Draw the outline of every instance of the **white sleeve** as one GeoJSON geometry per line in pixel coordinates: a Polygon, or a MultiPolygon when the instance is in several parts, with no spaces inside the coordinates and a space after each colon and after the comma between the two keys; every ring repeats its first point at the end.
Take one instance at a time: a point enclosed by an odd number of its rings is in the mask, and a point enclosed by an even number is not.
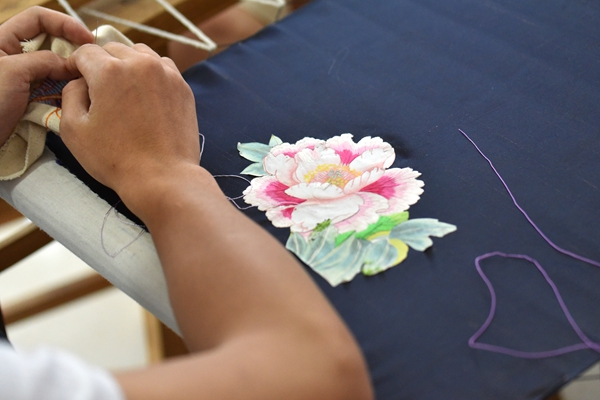
{"type": "Polygon", "coordinates": [[[9,345],[0,341],[0,400],[126,400],[118,384],[109,372],[101,368],[90,365],[72,355],[59,350],[41,348],[33,352],[24,354],[17,352],[9,345]]]}

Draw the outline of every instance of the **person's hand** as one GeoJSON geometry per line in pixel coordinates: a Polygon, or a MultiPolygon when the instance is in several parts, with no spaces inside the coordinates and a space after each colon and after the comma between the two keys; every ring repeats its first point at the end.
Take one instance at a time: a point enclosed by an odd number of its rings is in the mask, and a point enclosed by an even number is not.
{"type": "Polygon", "coordinates": [[[61,123],[61,138],[88,173],[102,183],[116,190],[129,207],[127,193],[133,193],[137,196],[144,192],[143,185],[153,178],[169,176],[181,165],[193,165],[197,167],[199,160],[199,140],[194,98],[191,90],[170,59],[161,57],[144,44],[136,44],[132,48],[115,42],[104,46],[86,45],[75,51],[67,60],[67,67],[74,73],[80,73],[82,78],[70,82],[63,90],[63,107],[61,123]]]}
{"type": "Polygon", "coordinates": [[[20,42],[26,39],[32,39],[42,32],[55,36],[64,38],[78,45],[93,42],[93,35],[86,28],[74,19],[64,14],[39,7],[33,7],[17,15],[0,25],[0,146],[2,146],[13,131],[17,123],[25,111],[30,93],[30,86],[31,82],[48,78],[59,80],[71,79],[78,76],[66,68],[64,59],[49,51],[40,51],[26,54],[22,54],[20,42]]]}

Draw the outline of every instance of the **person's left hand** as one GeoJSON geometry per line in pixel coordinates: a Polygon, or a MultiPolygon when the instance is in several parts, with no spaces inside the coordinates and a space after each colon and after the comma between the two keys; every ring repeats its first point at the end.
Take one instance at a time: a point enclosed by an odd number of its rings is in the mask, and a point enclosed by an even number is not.
{"type": "Polygon", "coordinates": [[[78,45],[93,42],[93,35],[82,25],[74,19],[62,13],[39,7],[33,7],[17,15],[0,25],[0,147],[4,144],[13,131],[25,111],[30,93],[30,86],[31,82],[48,78],[59,80],[66,80],[76,78],[66,67],[64,59],[49,51],[39,51],[31,53],[22,54],[20,42],[26,39],[32,39],[42,32],[55,36],[64,38],[78,45]]]}

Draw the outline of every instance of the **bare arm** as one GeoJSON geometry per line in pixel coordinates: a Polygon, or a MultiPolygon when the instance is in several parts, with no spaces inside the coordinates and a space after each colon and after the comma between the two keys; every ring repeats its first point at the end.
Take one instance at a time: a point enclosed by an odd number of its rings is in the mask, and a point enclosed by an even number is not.
{"type": "Polygon", "coordinates": [[[68,61],[69,70],[83,74],[83,78],[70,83],[63,92],[63,115],[61,133],[66,144],[90,174],[118,192],[128,207],[145,222],[151,233],[164,269],[172,304],[185,341],[193,354],[149,369],[119,375],[118,379],[129,400],[142,399],[278,399],[371,399],[372,394],[364,361],[354,340],[342,321],[298,263],[278,242],[229,204],[208,172],[198,166],[198,135],[193,96],[171,61],[159,57],[143,44],[130,48],[110,43],[104,48],[84,45],[68,61]]]}

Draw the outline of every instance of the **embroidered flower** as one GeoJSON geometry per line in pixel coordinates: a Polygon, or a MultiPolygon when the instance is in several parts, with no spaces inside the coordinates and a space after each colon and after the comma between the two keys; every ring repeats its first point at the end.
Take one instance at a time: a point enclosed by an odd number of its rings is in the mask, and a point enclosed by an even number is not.
{"type": "Polygon", "coordinates": [[[257,143],[238,144],[241,155],[254,163],[241,172],[257,176],[243,194],[246,202],[259,208],[276,227],[290,227],[291,234],[286,247],[330,282],[333,286],[352,279],[359,272],[370,275],[383,271],[403,261],[408,253],[408,247],[421,251],[432,245],[429,235],[440,237],[457,229],[453,225],[442,223],[434,219],[416,219],[408,221],[408,208],[419,200],[424,183],[417,179],[421,174],[409,168],[389,168],[395,160],[394,149],[380,138],[365,137],[355,144],[351,134],[344,134],[325,140],[304,138],[294,144],[286,143],[273,136],[268,145],[257,143]]]}
{"type": "Polygon", "coordinates": [[[417,179],[420,174],[409,168],[395,168],[387,170],[395,159],[394,149],[379,138],[366,137],[354,144],[351,134],[344,134],[325,141],[306,137],[295,144],[282,143],[273,147],[262,161],[264,170],[268,175],[254,179],[244,194],[244,200],[248,203],[259,207],[277,227],[289,227],[292,232],[309,233],[319,224],[329,219],[340,233],[363,230],[378,220],[379,216],[395,214],[406,210],[420,199],[423,182],[417,179]]]}

